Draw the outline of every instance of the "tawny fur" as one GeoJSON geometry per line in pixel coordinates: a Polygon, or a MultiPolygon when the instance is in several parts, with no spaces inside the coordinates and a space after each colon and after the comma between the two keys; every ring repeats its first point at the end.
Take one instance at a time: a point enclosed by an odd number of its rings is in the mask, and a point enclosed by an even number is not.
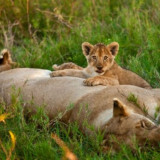
{"type": "Polygon", "coordinates": [[[124,84],[128,85],[132,85],[150,89],[151,87],[148,82],[147,82],[142,78],[136,74],[128,70],[122,68],[116,63],[114,59],[117,54],[119,49],[119,45],[117,42],[113,42],[107,46],[103,44],[99,43],[100,44],[93,45],[85,41],[82,45],[83,54],[84,54],[86,58],[88,63],[87,67],[82,69],[82,68],[79,69],[76,64],[72,63],[66,63],[59,66],[52,67],[56,70],[51,73],[51,77],[64,76],[70,76],[84,78],[87,80],[84,80],[84,85],[90,86],[103,85],[124,85],[124,84]]]}
{"type": "Polygon", "coordinates": [[[14,94],[13,85],[17,89],[21,88],[20,93],[21,97],[19,98],[24,102],[22,106],[25,110],[29,110],[33,114],[39,107],[43,107],[50,119],[57,119],[61,114],[62,116],[60,120],[66,123],[72,123],[76,122],[83,133],[92,137],[96,135],[97,132],[103,132],[104,136],[103,146],[105,150],[120,150],[120,145],[124,143],[134,150],[136,146],[133,140],[137,140],[139,146],[144,147],[149,141],[155,148],[160,141],[160,127],[155,124],[153,120],[155,113],[158,114],[155,106],[160,106],[160,89],[154,89],[148,90],[138,87],[132,85],[102,86],[89,87],[82,85],[83,79],[74,77],[67,77],[59,78],[61,77],[50,78],[50,71],[46,70],[25,68],[20,69],[14,69],[0,73],[0,101],[8,106],[12,103],[12,95],[14,94]],[[131,93],[135,96],[137,100],[136,102],[127,100],[131,93]]]}
{"type": "Polygon", "coordinates": [[[63,63],[63,64],[59,66],[55,64],[56,65],[54,65],[51,67],[55,70],[59,70],[70,69],[74,69],[83,70],[83,68],[71,62],[67,63],[63,63]]]}

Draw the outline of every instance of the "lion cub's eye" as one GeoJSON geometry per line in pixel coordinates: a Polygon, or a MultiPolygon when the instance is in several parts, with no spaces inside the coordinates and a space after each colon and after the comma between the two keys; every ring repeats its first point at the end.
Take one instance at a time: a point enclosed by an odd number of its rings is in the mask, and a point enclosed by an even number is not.
{"type": "Polygon", "coordinates": [[[107,60],[108,57],[106,56],[104,56],[104,60],[107,60]]]}
{"type": "Polygon", "coordinates": [[[92,59],[95,60],[96,60],[96,56],[92,56],[92,59]]]}

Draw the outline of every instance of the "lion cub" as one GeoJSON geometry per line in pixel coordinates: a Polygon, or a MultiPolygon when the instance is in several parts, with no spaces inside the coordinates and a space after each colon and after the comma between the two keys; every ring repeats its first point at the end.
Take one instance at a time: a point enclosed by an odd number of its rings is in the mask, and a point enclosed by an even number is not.
{"type": "Polygon", "coordinates": [[[70,76],[84,78],[87,80],[84,80],[84,85],[90,86],[103,85],[133,85],[138,86],[144,88],[151,88],[151,87],[146,81],[136,74],[128,70],[122,68],[116,63],[114,59],[117,54],[119,49],[119,45],[117,42],[113,42],[108,45],[103,45],[105,44],[100,43],[93,45],[85,41],[82,45],[83,54],[84,54],[87,60],[88,64],[87,68],[82,68],[73,63],[65,63],[59,66],[53,64],[53,68],[57,71],[53,71],[50,75],[51,77],[64,76],[70,76]]]}

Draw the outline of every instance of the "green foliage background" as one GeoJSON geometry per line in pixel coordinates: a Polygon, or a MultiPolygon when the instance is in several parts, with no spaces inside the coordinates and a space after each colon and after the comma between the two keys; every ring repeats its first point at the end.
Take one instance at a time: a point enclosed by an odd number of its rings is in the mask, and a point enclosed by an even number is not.
{"type": "Polygon", "coordinates": [[[7,47],[11,49],[15,60],[20,63],[21,67],[33,67],[51,69],[52,64],[72,61],[82,66],[86,66],[86,62],[81,50],[81,42],[88,41],[94,44],[100,42],[107,44],[113,41],[117,41],[120,45],[120,49],[117,61],[120,65],[137,73],[143,77],[151,83],[153,87],[159,87],[160,77],[159,71],[160,69],[160,65],[159,61],[160,57],[160,0],[134,0],[130,1],[124,0],[105,0],[81,0],[77,1],[73,0],[65,0],[61,1],[57,0],[16,0],[14,1],[10,0],[0,1],[0,2],[0,48],[7,47]]]}
{"type": "MultiPolygon", "coordinates": [[[[119,55],[116,58],[117,63],[123,67],[132,70],[147,80],[154,87],[160,87],[160,4],[160,0],[76,0],[13,0],[0,0],[0,48],[8,47],[12,51],[13,59],[20,64],[20,67],[26,67],[52,69],[52,65],[70,61],[74,62],[82,66],[86,66],[86,61],[81,50],[81,43],[87,41],[93,44],[101,42],[107,44],[113,41],[117,41],[120,45],[119,55]]],[[[48,154],[48,159],[53,159],[49,155],[57,153],[57,148],[51,147],[50,138],[48,138],[46,142],[44,139],[44,135],[39,132],[29,132],[33,130],[34,126],[27,125],[26,127],[32,127],[23,131],[32,140],[27,143],[27,139],[17,143],[19,143],[16,153],[17,157],[23,157],[25,159],[43,159],[47,158],[47,153],[42,157],[46,156],[45,158],[39,158],[39,156],[42,152],[38,151],[40,148],[47,152],[48,154]],[[23,141],[26,143],[26,150],[21,147],[23,141]],[[35,150],[34,154],[32,150],[35,150]],[[32,136],[36,134],[37,136],[32,136]]],[[[96,147],[88,140],[84,137],[76,130],[75,133],[80,139],[76,139],[64,138],[72,147],[81,159],[105,159],[109,157],[100,153],[96,153],[96,147]],[[86,141],[82,143],[81,141],[86,141]]],[[[157,152],[139,154],[136,158],[129,152],[124,149],[122,152],[124,156],[121,155],[121,153],[109,158],[118,159],[116,158],[136,159],[143,158],[148,159],[159,156],[157,152]]],[[[65,138],[68,134],[61,130],[65,138]]],[[[20,137],[20,131],[16,133],[20,137]]],[[[46,135],[50,135],[49,130],[46,135]]],[[[11,127],[12,122],[8,123],[11,127]]],[[[20,128],[14,129],[16,130],[22,129],[20,128]]],[[[74,125],[72,129],[74,131],[74,125]]]]}

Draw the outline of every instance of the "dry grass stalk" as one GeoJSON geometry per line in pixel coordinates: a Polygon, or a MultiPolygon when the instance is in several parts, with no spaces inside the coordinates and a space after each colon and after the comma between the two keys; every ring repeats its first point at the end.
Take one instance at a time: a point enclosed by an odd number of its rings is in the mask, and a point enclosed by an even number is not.
{"type": "MultiPolygon", "coordinates": [[[[6,160],[10,160],[11,158],[12,153],[15,147],[16,141],[15,135],[11,132],[13,131],[9,131],[9,132],[11,139],[12,145],[9,150],[8,153],[2,142],[0,138],[0,146],[5,154],[6,156],[6,160]]],[[[9,117],[10,115],[10,113],[3,113],[5,114],[1,114],[0,117],[0,122],[1,122],[5,123],[5,119],[9,117]]]]}
{"type": "Polygon", "coordinates": [[[7,48],[12,48],[14,43],[14,40],[13,27],[19,25],[19,22],[16,22],[12,24],[9,22],[8,25],[7,31],[4,26],[4,25],[0,23],[0,27],[2,31],[4,39],[4,47],[7,48]]]}
{"type": "Polygon", "coordinates": [[[62,24],[70,29],[72,29],[72,27],[70,23],[65,20],[64,19],[62,15],[58,9],[56,7],[53,12],[47,11],[48,10],[43,11],[39,9],[35,9],[38,11],[44,14],[49,17],[52,16],[58,21],[56,22],[60,22],[58,23],[62,24]]]}
{"type": "Polygon", "coordinates": [[[68,147],[66,145],[56,134],[52,134],[51,136],[62,149],[64,151],[64,155],[62,159],[65,160],[78,160],[77,156],[73,153],[72,153],[68,147]]]}
{"type": "Polygon", "coordinates": [[[9,152],[7,156],[6,160],[10,160],[12,153],[15,147],[16,141],[16,139],[14,135],[10,130],[9,132],[11,139],[12,143],[12,147],[11,145],[9,152]]]}
{"type": "Polygon", "coordinates": [[[7,152],[4,146],[3,145],[2,141],[1,140],[0,138],[0,145],[2,149],[6,156],[7,158],[7,152]]]}
{"type": "Polygon", "coordinates": [[[11,158],[12,153],[15,148],[16,140],[15,136],[10,130],[9,132],[11,139],[12,145],[9,150],[8,153],[2,142],[0,138],[0,146],[5,154],[6,156],[6,160],[10,160],[11,158]]]}

